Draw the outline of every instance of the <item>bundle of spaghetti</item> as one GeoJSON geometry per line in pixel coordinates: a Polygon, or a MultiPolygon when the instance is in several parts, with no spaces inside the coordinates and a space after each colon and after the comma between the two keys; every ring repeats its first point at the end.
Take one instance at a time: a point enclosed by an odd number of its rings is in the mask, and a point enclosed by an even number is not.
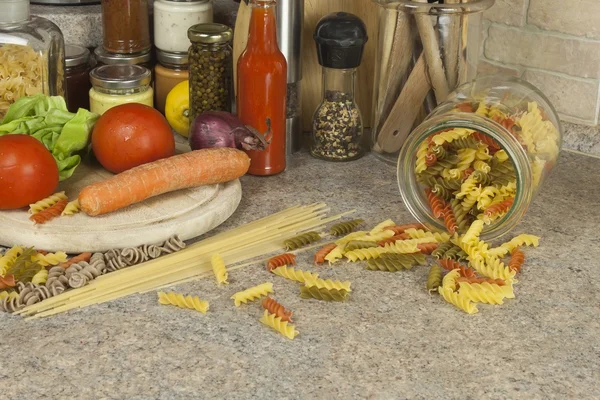
{"type": "Polygon", "coordinates": [[[324,202],[310,205],[293,207],[231,230],[227,232],[223,232],[189,246],[182,250],[162,257],[99,277],[83,288],[71,290],[40,303],[22,310],[19,314],[29,315],[35,318],[53,315],[73,309],[106,302],[137,293],[153,290],[170,285],[213,275],[210,259],[212,254],[219,253],[227,265],[240,263],[282,250],[284,241],[302,233],[321,228],[326,224],[339,219],[350,212],[329,217],[325,216],[329,210],[324,202]]]}

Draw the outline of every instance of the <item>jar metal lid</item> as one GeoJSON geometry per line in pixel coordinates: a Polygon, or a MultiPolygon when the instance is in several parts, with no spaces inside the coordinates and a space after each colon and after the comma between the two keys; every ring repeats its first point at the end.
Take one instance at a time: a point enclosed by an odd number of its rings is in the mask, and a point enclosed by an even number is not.
{"type": "Polygon", "coordinates": [[[176,65],[180,66],[184,66],[188,65],[188,53],[176,52],[168,52],[156,49],[156,54],[158,62],[162,64],[176,65]]]}
{"type": "Polygon", "coordinates": [[[188,3],[207,3],[211,0],[162,0],[164,1],[171,2],[188,3]]]}
{"type": "Polygon", "coordinates": [[[110,53],[106,51],[103,47],[97,47],[94,51],[95,57],[98,62],[106,65],[127,64],[140,64],[149,62],[151,59],[151,55],[150,50],[145,51],[140,53],[132,54],[122,54],[110,53]]]}
{"type": "Polygon", "coordinates": [[[198,24],[191,26],[188,30],[188,38],[193,42],[209,44],[218,43],[223,43],[231,41],[233,37],[233,33],[232,29],[225,25],[217,23],[204,23],[202,24],[198,24]]]}
{"type": "Polygon", "coordinates": [[[151,73],[149,69],[145,67],[137,65],[104,65],[93,69],[90,73],[90,80],[93,86],[98,86],[107,89],[131,89],[150,84],[151,80],[151,73]]]}
{"type": "Polygon", "coordinates": [[[80,46],[66,44],[65,49],[65,63],[66,67],[73,67],[84,64],[88,62],[90,56],[90,52],[87,48],[80,46]]]}

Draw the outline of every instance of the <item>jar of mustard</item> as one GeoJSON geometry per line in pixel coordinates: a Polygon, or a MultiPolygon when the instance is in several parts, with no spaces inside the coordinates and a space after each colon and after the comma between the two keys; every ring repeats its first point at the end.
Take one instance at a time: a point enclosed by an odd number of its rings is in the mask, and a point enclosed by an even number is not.
{"type": "Polygon", "coordinates": [[[117,105],[128,103],[140,103],[153,107],[153,90],[150,85],[151,79],[151,73],[149,69],[138,65],[105,65],[93,69],[90,73],[90,79],[92,86],[89,93],[90,101],[90,111],[100,114],[117,105]]]}
{"type": "Polygon", "coordinates": [[[155,68],[155,79],[154,86],[156,97],[156,107],[161,113],[165,114],[165,108],[166,98],[171,89],[179,83],[189,79],[188,60],[188,53],[175,53],[158,50],[156,51],[158,63],[155,68]]]}

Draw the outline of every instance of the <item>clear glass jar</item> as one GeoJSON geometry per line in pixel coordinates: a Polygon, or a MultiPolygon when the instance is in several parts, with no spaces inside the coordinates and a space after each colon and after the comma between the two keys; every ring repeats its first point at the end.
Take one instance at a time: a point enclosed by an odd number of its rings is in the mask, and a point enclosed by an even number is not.
{"type": "Polygon", "coordinates": [[[231,43],[233,35],[232,29],[222,24],[212,23],[194,25],[188,29],[188,36],[192,43],[189,49],[190,89],[190,122],[203,111],[224,111],[231,112],[232,106],[233,80],[232,65],[233,61],[231,43]]]}
{"type": "Polygon", "coordinates": [[[562,128],[556,112],[548,99],[534,86],[520,79],[504,76],[487,76],[462,85],[421,124],[412,132],[401,150],[398,161],[398,184],[406,207],[418,221],[437,229],[445,229],[445,224],[433,215],[425,190],[429,190],[443,200],[457,220],[464,214],[458,230],[463,231],[474,219],[481,219],[486,223],[481,237],[491,239],[504,235],[518,224],[556,162],[562,145],[562,128]]]}
{"type": "Polygon", "coordinates": [[[149,12],[147,0],[101,0],[102,12],[103,34],[103,46],[106,51],[113,53],[127,54],[144,52],[151,48],[149,25],[149,12]]]}
{"type": "Polygon", "coordinates": [[[211,0],[156,0],[153,7],[154,19],[154,45],[159,49],[168,52],[187,52],[189,50],[190,42],[187,35],[188,28],[196,24],[213,22],[213,6],[211,0]]]}
{"type": "Polygon", "coordinates": [[[165,114],[165,108],[166,98],[169,92],[179,83],[189,79],[188,61],[188,57],[187,53],[170,53],[157,50],[157,57],[158,63],[155,68],[155,77],[154,86],[156,97],[156,107],[161,113],[165,114]]]}
{"type": "Polygon", "coordinates": [[[144,67],[136,65],[105,65],[93,69],[90,73],[90,77],[92,88],[89,92],[90,104],[90,111],[95,113],[102,114],[112,107],[122,104],[129,103],[140,103],[153,107],[153,90],[150,85],[151,79],[151,71],[144,67]]]}
{"type": "Polygon", "coordinates": [[[43,18],[30,16],[28,0],[7,0],[2,2],[0,14],[0,76],[0,121],[3,117],[9,106],[21,97],[42,93],[49,95],[64,95],[64,40],[60,29],[53,23],[43,18]]]}
{"type": "Polygon", "coordinates": [[[89,75],[91,67],[89,62],[90,58],[90,53],[88,49],[84,47],[72,45],[66,45],[65,52],[66,100],[69,111],[76,112],[80,108],[89,109],[89,92],[91,85],[89,75]]]}
{"type": "Polygon", "coordinates": [[[399,152],[410,132],[439,104],[458,86],[475,78],[480,54],[483,25],[483,12],[494,4],[494,0],[415,1],[409,0],[371,0],[377,5],[379,33],[376,49],[372,105],[371,136],[371,147],[377,158],[395,166],[399,152]]]}
{"type": "Polygon", "coordinates": [[[151,69],[152,65],[151,61],[152,59],[150,50],[135,54],[120,54],[110,53],[101,47],[94,48],[94,55],[97,62],[98,66],[105,65],[115,65],[119,64],[124,65],[139,65],[151,69]]]}
{"type": "Polygon", "coordinates": [[[355,91],[356,69],[338,69],[323,67],[323,98],[314,115],[310,150],[313,157],[331,161],[350,161],[361,157],[365,153],[362,146],[363,128],[362,119],[360,111],[355,100],[355,91]]]}

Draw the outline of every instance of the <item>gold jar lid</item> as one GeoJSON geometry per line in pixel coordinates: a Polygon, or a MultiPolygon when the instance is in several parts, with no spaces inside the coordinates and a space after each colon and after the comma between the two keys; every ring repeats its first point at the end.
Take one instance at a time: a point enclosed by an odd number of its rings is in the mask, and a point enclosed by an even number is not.
{"type": "Polygon", "coordinates": [[[209,44],[230,42],[233,36],[233,32],[231,28],[225,25],[217,23],[203,23],[191,26],[188,30],[188,37],[191,42],[209,44]]]}

